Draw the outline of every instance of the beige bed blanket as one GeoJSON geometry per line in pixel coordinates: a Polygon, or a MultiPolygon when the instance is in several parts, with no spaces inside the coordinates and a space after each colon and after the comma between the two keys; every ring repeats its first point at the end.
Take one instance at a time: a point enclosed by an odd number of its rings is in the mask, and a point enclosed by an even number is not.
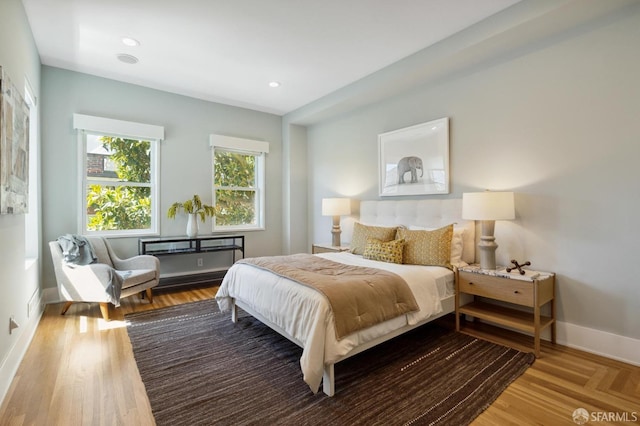
{"type": "Polygon", "coordinates": [[[328,300],[334,315],[336,335],[338,340],[354,332],[419,309],[416,301],[406,282],[398,275],[380,269],[343,264],[309,254],[296,254],[285,256],[274,256],[242,259],[237,263],[246,263],[269,271],[320,291],[328,300]]]}

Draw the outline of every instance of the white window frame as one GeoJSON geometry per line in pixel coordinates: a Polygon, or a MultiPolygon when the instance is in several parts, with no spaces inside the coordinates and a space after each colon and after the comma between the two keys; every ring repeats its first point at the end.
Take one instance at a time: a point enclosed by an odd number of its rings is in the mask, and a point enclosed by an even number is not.
{"type": "Polygon", "coordinates": [[[215,169],[215,155],[216,149],[248,155],[254,155],[256,158],[256,168],[255,172],[256,180],[255,184],[256,198],[256,204],[255,209],[257,217],[256,224],[252,225],[248,224],[228,226],[217,226],[214,215],[212,222],[212,232],[219,232],[240,231],[265,230],[265,191],[266,181],[265,177],[266,161],[266,155],[269,151],[269,143],[267,142],[233,137],[221,135],[210,134],[210,143],[212,154],[212,198],[215,206],[216,200],[215,169]]]}
{"type": "Polygon", "coordinates": [[[78,207],[78,233],[84,235],[96,235],[114,237],[125,237],[155,235],[159,234],[160,203],[159,194],[160,143],[164,138],[164,127],[139,123],[78,114],[73,115],[73,127],[77,130],[78,144],[78,194],[79,198],[78,207]],[[87,178],[86,174],[87,166],[86,134],[97,134],[139,140],[151,141],[150,165],[151,209],[151,224],[149,229],[121,230],[111,230],[93,231],[87,230],[88,221],[86,204],[87,178]]]}

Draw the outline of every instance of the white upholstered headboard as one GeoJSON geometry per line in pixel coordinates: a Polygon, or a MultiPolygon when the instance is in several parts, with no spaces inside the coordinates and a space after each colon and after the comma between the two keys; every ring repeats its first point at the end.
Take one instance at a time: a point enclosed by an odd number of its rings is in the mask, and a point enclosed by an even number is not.
{"type": "Polygon", "coordinates": [[[461,227],[465,229],[463,237],[463,253],[462,260],[468,263],[475,263],[475,222],[461,219],[462,199],[443,199],[441,200],[434,200],[360,201],[360,222],[364,224],[389,226],[396,225],[428,227],[436,228],[454,223],[457,228],[461,227]]]}

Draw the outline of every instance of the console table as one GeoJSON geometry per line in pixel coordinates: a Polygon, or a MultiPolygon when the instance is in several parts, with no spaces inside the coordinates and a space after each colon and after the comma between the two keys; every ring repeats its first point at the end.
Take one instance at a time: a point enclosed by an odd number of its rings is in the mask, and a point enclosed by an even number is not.
{"type": "MultiPolygon", "coordinates": [[[[140,238],[138,242],[138,254],[152,255],[160,258],[162,265],[162,257],[171,256],[197,255],[198,254],[231,252],[231,263],[211,269],[201,270],[196,269],[180,273],[161,273],[158,288],[165,288],[189,285],[219,284],[230,266],[239,258],[244,258],[244,235],[213,235],[212,236],[182,237],[162,237],[140,238]]],[[[196,268],[203,267],[203,259],[199,257],[196,260],[196,268]]]]}

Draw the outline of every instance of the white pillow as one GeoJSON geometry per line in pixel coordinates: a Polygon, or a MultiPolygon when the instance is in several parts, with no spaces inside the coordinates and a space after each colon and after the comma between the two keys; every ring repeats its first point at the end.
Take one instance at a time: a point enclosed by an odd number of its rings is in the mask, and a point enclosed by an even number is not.
{"type": "MultiPolygon", "coordinates": [[[[454,226],[454,230],[451,243],[451,257],[450,262],[452,266],[458,267],[467,266],[468,264],[462,260],[463,246],[463,237],[465,229],[463,228],[459,228],[454,226]]],[[[438,228],[430,228],[411,225],[409,227],[410,230],[425,230],[432,231],[438,228]]]]}

